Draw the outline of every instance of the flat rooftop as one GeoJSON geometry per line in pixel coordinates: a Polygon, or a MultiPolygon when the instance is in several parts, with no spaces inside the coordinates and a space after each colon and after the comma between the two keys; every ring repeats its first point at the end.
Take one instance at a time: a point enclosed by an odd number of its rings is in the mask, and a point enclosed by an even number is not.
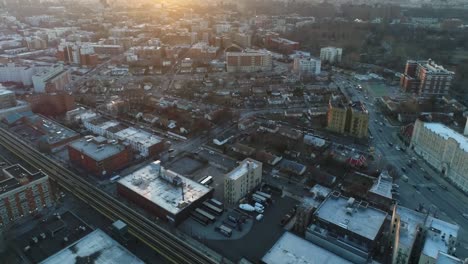
{"type": "MultiPolygon", "coordinates": [[[[126,148],[120,144],[110,143],[110,144],[106,142],[102,143],[98,143],[93,139],[80,139],[69,144],[69,146],[82,153],[90,157],[96,161],[101,161],[118,154],[122,152],[126,148]]],[[[97,137],[100,138],[102,137],[97,137]]]]}
{"type": "Polygon", "coordinates": [[[15,164],[7,167],[5,167],[1,170],[0,179],[0,195],[15,189],[21,186],[26,182],[32,182],[48,176],[42,172],[32,173],[27,170],[19,164],[15,164]]]}
{"type": "Polygon", "coordinates": [[[468,152],[468,138],[446,126],[442,124],[438,123],[424,123],[424,127],[429,130],[438,135],[446,140],[450,138],[454,139],[459,145],[459,146],[463,151],[468,152]]]}
{"type": "Polygon", "coordinates": [[[1,89],[0,87],[0,96],[2,96],[14,94],[12,91],[5,89],[1,89]]]}
{"type": "Polygon", "coordinates": [[[436,218],[429,216],[426,222],[426,226],[428,229],[428,234],[427,234],[422,252],[426,255],[431,257],[436,258],[439,252],[447,253],[449,245],[445,242],[448,241],[450,236],[454,238],[458,237],[458,232],[460,228],[458,225],[452,224],[436,218]],[[444,239],[441,238],[444,236],[444,239]]]}
{"type": "Polygon", "coordinates": [[[137,142],[146,147],[149,147],[159,143],[163,140],[162,138],[148,132],[138,129],[131,127],[130,127],[116,133],[115,135],[123,140],[137,142]]]}
{"type": "Polygon", "coordinates": [[[399,232],[399,244],[403,245],[406,247],[412,247],[414,243],[417,233],[417,228],[424,225],[426,219],[426,215],[424,214],[408,208],[400,206],[397,206],[397,213],[400,217],[400,221],[403,226],[403,222],[405,226],[404,230],[399,232]]]}
{"type": "Polygon", "coordinates": [[[449,255],[445,253],[439,252],[438,256],[437,257],[436,264],[463,264],[463,261],[460,259],[456,257],[449,255]]]}
{"type": "Polygon", "coordinates": [[[252,170],[257,168],[259,166],[259,162],[255,160],[251,159],[245,159],[235,168],[226,175],[226,176],[232,180],[235,180],[244,175],[248,173],[249,169],[249,163],[251,167],[252,165],[252,170]]]}
{"type": "Polygon", "coordinates": [[[391,192],[393,185],[393,181],[389,174],[388,175],[388,171],[383,171],[381,174],[374,183],[372,187],[370,188],[369,192],[371,192],[387,198],[392,199],[392,192],[391,192]]]}
{"type": "Polygon", "coordinates": [[[365,205],[361,205],[355,200],[352,206],[352,210],[348,210],[349,201],[350,199],[346,197],[332,193],[320,206],[315,213],[316,217],[322,220],[348,230],[356,234],[373,241],[378,234],[382,226],[387,215],[387,213],[378,209],[370,207],[365,202],[365,205]]]}
{"type": "Polygon", "coordinates": [[[170,170],[166,170],[160,166],[159,161],[150,164],[126,176],[117,182],[120,184],[140,195],[149,201],[163,208],[167,211],[175,215],[185,208],[187,206],[200,198],[209,192],[211,189],[194,181],[184,177],[170,170]],[[176,178],[176,177],[180,178],[181,185],[178,186],[167,180],[176,178]],[[182,196],[182,189],[184,195],[182,196]]]}
{"type": "Polygon", "coordinates": [[[116,126],[120,124],[118,121],[110,120],[111,121],[106,121],[100,124],[99,123],[99,127],[105,130],[109,129],[108,128],[116,126]]]}
{"type": "Polygon", "coordinates": [[[82,263],[111,264],[119,263],[134,264],[143,264],[145,263],[138,258],[121,245],[114,240],[101,230],[97,229],[91,233],[54,255],[39,263],[44,264],[82,263]]]}
{"type": "Polygon", "coordinates": [[[335,254],[316,245],[289,232],[285,232],[268,252],[263,256],[262,261],[268,264],[314,264],[318,263],[323,264],[350,264],[352,263],[336,255],[335,254]]]}
{"type": "Polygon", "coordinates": [[[51,144],[59,142],[68,138],[73,137],[78,135],[78,133],[55,122],[50,120],[43,117],[39,117],[42,119],[42,128],[47,132],[46,136],[47,142],[51,144]]]}

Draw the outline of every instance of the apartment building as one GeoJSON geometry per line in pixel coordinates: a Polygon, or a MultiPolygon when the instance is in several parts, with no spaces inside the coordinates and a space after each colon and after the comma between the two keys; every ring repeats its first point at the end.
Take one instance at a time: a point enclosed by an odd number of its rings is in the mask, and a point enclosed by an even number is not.
{"type": "Polygon", "coordinates": [[[9,108],[16,106],[17,102],[16,103],[16,98],[15,93],[9,90],[3,89],[2,85],[0,85],[0,109],[9,108]]]}
{"type": "Polygon", "coordinates": [[[368,111],[365,107],[361,102],[355,102],[348,104],[341,101],[334,101],[330,100],[327,115],[327,129],[334,132],[342,134],[348,134],[358,138],[363,138],[368,136],[368,128],[369,118],[368,111]]]}
{"type": "Polygon", "coordinates": [[[399,205],[394,207],[392,215],[392,223],[390,229],[392,236],[390,237],[393,249],[392,264],[407,264],[414,263],[425,264],[448,263],[459,263],[457,262],[443,262],[444,259],[449,258],[455,253],[458,234],[460,227],[458,226],[436,218],[426,213],[419,212],[399,205]]]}
{"type": "Polygon", "coordinates": [[[295,59],[294,57],[293,69],[296,73],[313,75],[317,75],[320,74],[321,70],[321,60],[317,58],[310,57],[306,58],[296,57],[295,59]]]}
{"type": "Polygon", "coordinates": [[[71,81],[71,76],[68,70],[64,69],[63,65],[56,65],[52,67],[39,72],[32,76],[32,80],[35,92],[37,93],[52,92],[61,91],[65,90],[65,86],[71,81]]]}
{"type": "Polygon", "coordinates": [[[53,202],[51,191],[47,175],[42,172],[32,173],[27,170],[20,165],[16,164],[3,168],[0,175],[0,228],[16,221],[31,214],[41,211],[43,208],[51,206],[53,202]]]}
{"type": "Polygon", "coordinates": [[[408,60],[406,64],[405,71],[401,76],[400,83],[401,88],[407,92],[418,94],[419,96],[426,97],[430,97],[434,96],[439,97],[448,94],[455,74],[451,71],[446,70],[443,66],[435,64],[435,62],[430,59],[423,61],[408,60]]]}
{"type": "Polygon", "coordinates": [[[6,63],[8,64],[4,64],[0,65],[0,82],[11,82],[20,83],[26,86],[32,85],[32,77],[34,73],[34,68],[32,67],[27,66],[17,65],[14,63],[6,63]]]}
{"type": "Polygon", "coordinates": [[[314,212],[312,224],[307,229],[305,235],[306,239],[323,248],[351,262],[363,264],[367,262],[373,254],[380,246],[379,241],[380,243],[387,220],[388,213],[373,207],[366,201],[358,201],[352,197],[346,197],[337,191],[330,193],[314,212]]]}
{"type": "Polygon", "coordinates": [[[411,146],[418,155],[419,155],[429,163],[437,170],[465,192],[468,192],[468,138],[444,125],[437,123],[427,123],[420,120],[416,120],[411,140],[411,146]]]}
{"type": "Polygon", "coordinates": [[[248,52],[227,52],[226,54],[227,68],[227,72],[246,72],[267,71],[272,69],[272,57],[270,53],[261,51],[250,51],[248,52]]]}
{"type": "Polygon", "coordinates": [[[325,48],[321,48],[320,55],[320,59],[323,61],[329,62],[331,64],[337,63],[341,62],[342,58],[342,48],[330,47],[323,47],[325,48]]]}
{"type": "Polygon", "coordinates": [[[255,188],[255,187],[259,185],[262,179],[262,163],[253,159],[247,158],[242,161],[239,166],[234,169],[226,175],[224,185],[224,194],[225,202],[232,205],[236,204],[240,199],[244,197],[255,188]]]}

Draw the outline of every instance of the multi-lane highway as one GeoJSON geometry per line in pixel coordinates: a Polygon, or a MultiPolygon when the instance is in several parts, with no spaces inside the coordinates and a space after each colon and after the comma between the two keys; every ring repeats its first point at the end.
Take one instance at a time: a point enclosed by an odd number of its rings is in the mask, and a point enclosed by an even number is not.
{"type": "Polygon", "coordinates": [[[169,261],[175,263],[220,263],[219,259],[215,256],[211,256],[206,253],[201,251],[153,222],[101,190],[97,188],[78,175],[62,167],[53,160],[45,156],[4,129],[0,127],[0,143],[8,150],[34,167],[41,170],[49,175],[50,179],[85,202],[105,216],[112,220],[120,219],[128,224],[129,228],[129,233],[155,250],[169,261]]]}

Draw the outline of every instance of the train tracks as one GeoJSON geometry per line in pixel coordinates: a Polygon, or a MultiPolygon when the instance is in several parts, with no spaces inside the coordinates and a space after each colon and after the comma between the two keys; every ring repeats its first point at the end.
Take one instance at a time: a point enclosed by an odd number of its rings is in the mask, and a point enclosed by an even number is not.
{"type": "Polygon", "coordinates": [[[166,230],[124,204],[105,192],[99,189],[81,177],[58,164],[53,160],[47,157],[3,128],[0,128],[0,143],[8,150],[34,167],[41,170],[49,175],[50,179],[82,200],[111,220],[115,220],[120,219],[128,224],[129,229],[129,233],[156,251],[172,263],[220,263],[216,259],[195,248],[180,238],[166,230]]]}

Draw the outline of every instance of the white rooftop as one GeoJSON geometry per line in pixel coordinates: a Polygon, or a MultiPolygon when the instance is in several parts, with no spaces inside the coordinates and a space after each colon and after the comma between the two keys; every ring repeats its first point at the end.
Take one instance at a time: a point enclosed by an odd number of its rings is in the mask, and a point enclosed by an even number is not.
{"type": "Polygon", "coordinates": [[[348,210],[348,198],[341,196],[336,196],[332,193],[320,206],[315,213],[317,217],[325,221],[346,229],[370,240],[375,240],[376,237],[387,215],[387,213],[378,209],[367,206],[367,208],[358,205],[357,201],[354,202],[353,208],[351,214],[348,210]]]}
{"type": "Polygon", "coordinates": [[[412,247],[415,241],[417,233],[417,228],[420,226],[424,226],[426,215],[424,214],[408,208],[400,206],[397,206],[397,213],[400,217],[400,223],[401,223],[399,235],[399,244],[400,244],[406,247],[412,247]]]}
{"type": "Polygon", "coordinates": [[[438,264],[463,264],[463,261],[460,259],[456,257],[449,255],[445,253],[439,252],[437,259],[435,263],[438,264]]]}
{"type": "Polygon", "coordinates": [[[459,226],[444,221],[433,217],[429,216],[426,222],[426,225],[428,229],[428,233],[426,237],[422,253],[433,258],[436,258],[439,252],[447,253],[449,248],[448,241],[450,236],[456,238],[458,234],[459,226]],[[441,239],[443,235],[445,235],[445,239],[441,239]]]}
{"type": "Polygon", "coordinates": [[[210,191],[210,188],[182,176],[172,171],[161,168],[158,160],[132,173],[118,181],[118,183],[137,193],[146,199],[158,205],[174,215],[178,213],[187,206],[200,198],[210,191]],[[178,177],[181,179],[183,187],[183,198],[182,195],[182,186],[176,186],[165,179],[167,177],[171,178],[178,177]],[[164,175],[168,175],[164,178],[164,175]]]}
{"type": "Polygon", "coordinates": [[[0,96],[11,94],[15,94],[11,91],[6,89],[2,89],[4,88],[0,86],[0,96]]]}
{"type": "Polygon", "coordinates": [[[131,127],[130,127],[116,133],[115,135],[123,140],[137,142],[142,145],[146,147],[150,147],[161,142],[162,140],[163,139],[155,135],[145,131],[131,127]]]}
{"type": "Polygon", "coordinates": [[[335,254],[316,245],[289,232],[285,232],[274,245],[265,255],[262,259],[263,262],[267,264],[350,264],[352,263],[336,255],[335,254]]]}
{"type": "Polygon", "coordinates": [[[370,189],[369,192],[371,192],[387,198],[392,199],[392,192],[391,194],[392,186],[393,182],[391,177],[388,173],[388,171],[383,171],[370,189]]]}
{"type": "MultiPolygon", "coordinates": [[[[101,161],[113,156],[123,151],[125,146],[118,144],[107,144],[105,143],[101,144],[92,139],[88,141],[85,139],[80,139],[69,144],[69,146],[92,158],[93,160],[97,161],[101,161]]],[[[103,137],[97,137],[98,141],[103,137]]]]}
{"type": "Polygon", "coordinates": [[[235,168],[227,174],[227,177],[231,179],[231,180],[235,180],[244,175],[248,173],[249,169],[249,163],[250,165],[252,170],[257,168],[258,166],[258,161],[257,161],[250,159],[245,159],[247,160],[243,160],[239,166],[235,168]]]}
{"type": "Polygon", "coordinates": [[[138,258],[121,245],[115,241],[101,230],[97,229],[91,233],[64,249],[52,256],[41,262],[41,264],[65,264],[63,263],[72,264],[79,263],[88,257],[91,262],[89,263],[100,264],[113,264],[117,263],[134,264],[143,264],[145,263],[138,258]]]}
{"type": "Polygon", "coordinates": [[[438,123],[424,123],[424,128],[428,129],[442,137],[447,140],[447,139],[451,138],[455,140],[459,144],[460,148],[466,152],[468,152],[468,138],[442,124],[438,123]]]}
{"type": "Polygon", "coordinates": [[[112,120],[111,120],[100,124],[99,127],[105,130],[106,130],[111,127],[119,125],[120,123],[116,121],[112,120]]]}

